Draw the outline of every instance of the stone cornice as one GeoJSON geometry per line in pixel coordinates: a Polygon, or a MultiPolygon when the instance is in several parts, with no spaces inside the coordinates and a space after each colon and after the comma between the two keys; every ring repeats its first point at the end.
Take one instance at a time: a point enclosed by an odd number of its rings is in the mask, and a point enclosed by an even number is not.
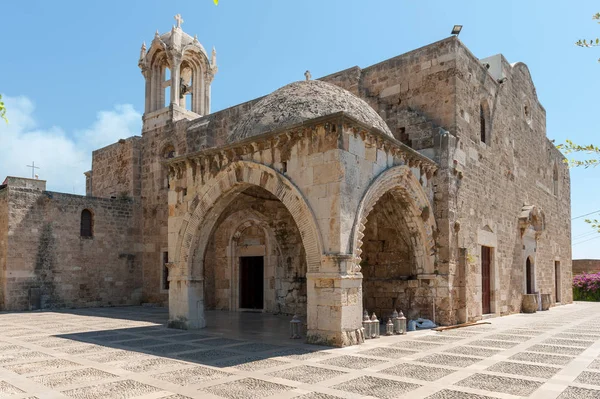
{"type": "Polygon", "coordinates": [[[438,168],[437,163],[385,133],[371,126],[368,126],[343,112],[338,112],[317,118],[263,134],[217,147],[208,148],[167,160],[162,163],[169,168],[169,175],[180,178],[188,165],[193,163],[207,165],[211,164],[221,167],[231,162],[241,159],[244,155],[251,154],[260,150],[280,147],[301,138],[313,135],[319,126],[329,130],[331,134],[337,134],[341,136],[344,132],[359,136],[365,141],[388,153],[401,157],[409,167],[419,168],[430,178],[438,168]],[[344,129],[336,129],[339,124],[344,129]]]}

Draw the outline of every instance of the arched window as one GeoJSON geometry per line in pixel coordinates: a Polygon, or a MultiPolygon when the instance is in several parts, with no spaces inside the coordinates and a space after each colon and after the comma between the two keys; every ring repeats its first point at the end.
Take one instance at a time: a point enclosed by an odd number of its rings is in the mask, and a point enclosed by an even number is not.
{"type": "Polygon", "coordinates": [[[84,209],[81,214],[81,220],[80,233],[81,237],[85,237],[89,238],[93,237],[93,216],[91,211],[87,209],[84,209]]]}
{"type": "Polygon", "coordinates": [[[531,106],[529,100],[525,100],[523,107],[523,111],[525,118],[527,124],[531,125],[532,121],[531,106]]]}
{"type": "Polygon", "coordinates": [[[176,152],[174,146],[170,144],[168,144],[164,146],[162,151],[161,153],[163,158],[168,159],[173,158],[176,156],[176,152]]]}

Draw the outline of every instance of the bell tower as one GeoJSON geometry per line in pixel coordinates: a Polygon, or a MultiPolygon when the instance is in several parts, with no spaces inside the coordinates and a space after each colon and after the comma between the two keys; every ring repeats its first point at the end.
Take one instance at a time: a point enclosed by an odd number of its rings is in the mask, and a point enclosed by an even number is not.
{"type": "Polygon", "coordinates": [[[183,31],[181,27],[183,20],[179,14],[175,16],[176,23],[169,32],[162,34],[157,31],[148,49],[143,43],[138,64],[145,79],[145,97],[144,130],[162,125],[169,120],[194,119],[210,113],[210,85],[217,71],[216,60],[216,52],[214,47],[210,58],[205,50],[196,37],[192,37],[183,31]]]}

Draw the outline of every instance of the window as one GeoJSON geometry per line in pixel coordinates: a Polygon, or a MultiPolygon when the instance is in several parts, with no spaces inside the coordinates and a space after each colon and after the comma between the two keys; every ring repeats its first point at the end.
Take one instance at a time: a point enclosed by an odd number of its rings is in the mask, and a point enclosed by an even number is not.
{"type": "Polygon", "coordinates": [[[81,218],[80,233],[81,237],[89,238],[93,237],[93,216],[91,211],[87,209],[84,209],[81,214],[81,218]]]}
{"type": "Polygon", "coordinates": [[[176,152],[174,146],[170,144],[166,144],[168,145],[165,145],[161,153],[163,158],[168,159],[174,158],[176,156],[176,152]]]}
{"type": "Polygon", "coordinates": [[[532,121],[531,107],[529,101],[527,100],[524,105],[523,110],[525,118],[527,124],[531,125],[532,121]]]}
{"type": "Polygon", "coordinates": [[[171,103],[171,75],[170,70],[167,66],[163,71],[164,80],[162,83],[163,92],[162,93],[162,102],[163,102],[162,106],[164,107],[168,107],[171,103]]]}
{"type": "Polygon", "coordinates": [[[165,290],[169,290],[169,282],[168,278],[169,272],[167,265],[168,261],[168,252],[163,252],[162,261],[162,289],[165,290]]]}
{"type": "Polygon", "coordinates": [[[482,103],[479,107],[479,121],[481,132],[480,130],[481,138],[481,142],[484,143],[486,142],[485,129],[485,110],[483,109],[483,105],[482,103]]]}
{"type": "Polygon", "coordinates": [[[482,100],[480,104],[479,114],[480,118],[480,139],[482,143],[491,144],[491,119],[489,106],[487,100],[482,100]]]}

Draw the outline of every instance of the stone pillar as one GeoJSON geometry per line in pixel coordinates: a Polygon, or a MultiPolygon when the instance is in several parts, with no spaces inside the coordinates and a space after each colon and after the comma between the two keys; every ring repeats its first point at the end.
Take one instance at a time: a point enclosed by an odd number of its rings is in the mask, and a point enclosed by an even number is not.
{"type": "Polygon", "coordinates": [[[179,105],[180,99],[180,79],[181,75],[180,71],[181,67],[181,57],[173,57],[172,62],[173,68],[171,72],[171,92],[170,90],[171,98],[171,104],[179,105]]]}
{"type": "Polygon", "coordinates": [[[205,115],[202,108],[203,99],[201,91],[201,87],[203,83],[203,74],[201,66],[195,66],[193,73],[192,104],[192,111],[198,114],[203,116],[205,115]]]}
{"type": "Polygon", "coordinates": [[[359,344],[365,341],[362,326],[362,273],[354,271],[354,261],[350,255],[334,255],[325,257],[321,272],[307,274],[307,314],[308,326],[307,339],[308,343],[340,347],[359,344]]]}
{"type": "Polygon", "coordinates": [[[150,68],[145,67],[142,69],[142,73],[144,77],[145,81],[145,100],[144,113],[148,113],[151,112],[151,105],[152,83],[152,75],[149,69],[150,68]]]}
{"type": "Polygon", "coordinates": [[[211,84],[210,79],[206,79],[203,81],[204,91],[205,103],[202,110],[203,111],[203,115],[207,115],[210,114],[211,89],[211,84]]]}
{"type": "Polygon", "coordinates": [[[169,270],[169,316],[168,327],[188,330],[193,329],[200,329],[205,327],[206,323],[204,315],[204,306],[203,279],[195,279],[181,275],[178,271],[179,269],[175,263],[166,263],[169,270]]]}

